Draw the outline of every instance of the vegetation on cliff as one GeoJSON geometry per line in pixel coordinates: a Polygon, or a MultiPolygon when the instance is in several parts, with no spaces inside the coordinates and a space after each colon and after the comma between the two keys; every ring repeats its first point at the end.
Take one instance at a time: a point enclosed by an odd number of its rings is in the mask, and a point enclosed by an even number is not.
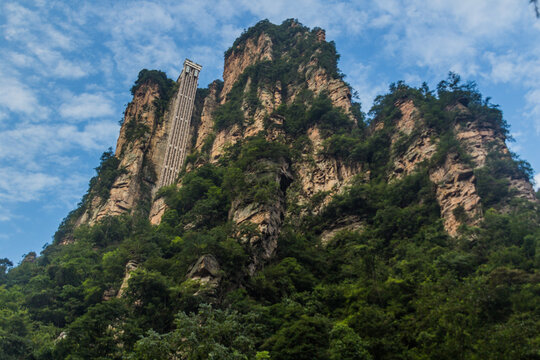
{"type": "Polygon", "coordinates": [[[90,179],[87,192],[82,198],[76,209],[70,212],[63,220],[54,236],[54,242],[57,243],[67,240],[71,236],[77,220],[92,203],[96,197],[102,205],[108,199],[112,185],[119,176],[127,172],[120,165],[120,160],[114,156],[112,149],[110,148],[101,155],[99,167],[95,168],[96,175],[90,179]]]}
{"type": "MultiPolygon", "coordinates": [[[[315,58],[320,67],[327,71],[328,74],[333,77],[343,77],[338,68],[339,55],[336,50],[334,41],[317,41],[317,33],[322,30],[316,27],[312,30],[304,26],[294,19],[288,19],[280,25],[273,24],[268,20],[264,20],[259,22],[242,33],[240,37],[236,39],[232,46],[225,53],[225,57],[228,57],[235,52],[242,52],[248,40],[252,40],[257,38],[262,34],[269,36],[273,44],[273,58],[278,59],[276,64],[282,66],[280,73],[278,65],[267,75],[275,81],[282,77],[292,76],[296,78],[298,65],[305,64],[315,58]],[[288,68],[283,68],[287,62],[291,66],[288,68]]],[[[259,66],[268,66],[263,63],[259,66]]]]}
{"type": "MultiPolygon", "coordinates": [[[[159,70],[150,70],[144,69],[139,72],[138,77],[131,89],[131,94],[135,95],[140,88],[144,85],[153,84],[157,85],[159,97],[153,102],[157,121],[161,121],[164,114],[176,90],[176,82],[171,79],[169,79],[165,73],[159,70]]],[[[137,123],[136,121],[130,121],[132,124],[133,130],[129,129],[130,133],[128,137],[127,133],[128,142],[141,137],[141,130],[135,127],[142,125],[137,123]]]]}
{"type": "MultiPolygon", "coordinates": [[[[494,150],[487,155],[485,165],[474,169],[475,182],[482,201],[483,215],[474,226],[464,224],[456,237],[445,230],[437,197],[437,185],[429,177],[450,152],[466,165],[474,162],[454,133],[456,124],[483,122],[504,139],[509,130],[499,109],[485,101],[473,84],[462,84],[453,73],[433,92],[426,87],[412,88],[401,82],[391,85],[389,93],[376,99],[367,121],[357,106],[352,117],[333,105],[326,94],[313,95],[306,91],[271,114],[283,122],[267,124],[265,130],[229,145],[215,163],[200,155],[182,175],[180,185],[163,188],[158,194],[168,206],[159,226],[152,226],[146,216],[137,214],[107,217],[96,224],[59,229],[60,238],[69,233],[73,242],[46,246],[40,256],[13,267],[7,259],[0,260],[0,353],[7,359],[361,359],[537,359],[540,353],[540,214],[538,203],[514,197],[510,180],[531,178],[528,163],[494,150]],[[301,202],[296,192],[302,179],[297,173],[284,180],[284,173],[301,161],[313,161],[307,155],[308,130],[319,128],[323,141],[322,154],[343,166],[351,164],[361,169],[351,183],[321,206],[322,193],[316,193],[301,202]],[[262,231],[252,224],[233,221],[238,204],[265,207],[285,200],[275,254],[254,266],[256,242],[262,231]],[[434,156],[403,177],[391,178],[393,161],[412,145],[423,129],[437,140],[434,156]],[[403,114],[398,106],[411,99],[425,122],[409,134],[399,134],[396,123],[403,114]],[[220,268],[194,277],[194,264],[211,255],[220,268]],[[355,229],[339,227],[348,218],[360,225],[355,229]],[[278,128],[282,135],[270,139],[266,133],[278,128]],[[324,232],[336,230],[328,240],[322,241],[324,232]],[[206,283],[200,279],[203,275],[214,278],[206,283]]],[[[226,101],[214,115],[216,129],[225,129],[240,123],[241,104],[266,83],[278,81],[271,71],[277,62],[261,62],[246,70],[256,87],[246,89],[247,78],[240,77],[226,101]]],[[[294,21],[278,27],[263,21],[238,39],[229,52],[240,50],[247,39],[266,32],[276,39],[296,34],[314,34],[294,21]]],[[[119,166],[110,152],[103,159],[90,191],[105,193],[119,166]]],[[[456,216],[468,216],[463,208],[457,208],[456,216]]]]}

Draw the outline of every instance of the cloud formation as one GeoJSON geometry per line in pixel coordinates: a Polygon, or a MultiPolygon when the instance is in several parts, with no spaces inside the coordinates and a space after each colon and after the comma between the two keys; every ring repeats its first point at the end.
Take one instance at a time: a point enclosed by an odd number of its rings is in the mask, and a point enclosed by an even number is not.
{"type": "Polygon", "coordinates": [[[30,115],[37,116],[41,118],[47,115],[48,109],[40,104],[40,103],[34,89],[25,84],[17,78],[7,75],[4,72],[0,71],[0,77],[2,77],[2,84],[0,87],[0,109],[3,109],[13,113],[21,113],[25,115],[30,115]]]}
{"type": "Polygon", "coordinates": [[[57,184],[60,183],[60,178],[52,175],[41,172],[28,173],[27,171],[21,171],[15,168],[0,168],[0,172],[4,175],[0,179],[0,200],[7,202],[11,202],[15,201],[20,202],[26,202],[37,199],[45,191],[49,190],[57,184]]]}
{"type": "Polygon", "coordinates": [[[84,119],[104,117],[113,115],[115,111],[112,98],[102,93],[83,93],[79,95],[70,95],[59,108],[60,115],[66,118],[72,118],[82,120],[84,119]]]}

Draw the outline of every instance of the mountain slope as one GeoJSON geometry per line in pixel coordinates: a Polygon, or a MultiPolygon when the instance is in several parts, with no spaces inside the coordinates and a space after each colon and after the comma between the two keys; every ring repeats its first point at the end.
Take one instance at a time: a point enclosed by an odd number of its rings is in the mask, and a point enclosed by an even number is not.
{"type": "Polygon", "coordinates": [[[115,154],[107,152],[80,206],[63,221],[53,243],[38,258],[32,256],[0,278],[0,347],[7,358],[55,358],[201,359],[211,357],[222,359],[427,359],[483,358],[534,359],[540,352],[539,285],[540,237],[538,201],[530,183],[531,167],[510,153],[505,142],[509,130],[499,109],[483,99],[473,84],[465,84],[453,73],[433,91],[426,87],[412,88],[401,82],[391,85],[388,94],[377,98],[368,118],[351,99],[351,91],[337,67],[338,54],[321,29],[308,29],[292,19],[278,26],[264,20],[246,31],[225,54],[224,78],[198,90],[190,134],[192,147],[176,184],[157,190],[170,116],[170,100],[178,89],[162,72],[142,70],[132,91],[135,99],[127,107],[115,154]]]}

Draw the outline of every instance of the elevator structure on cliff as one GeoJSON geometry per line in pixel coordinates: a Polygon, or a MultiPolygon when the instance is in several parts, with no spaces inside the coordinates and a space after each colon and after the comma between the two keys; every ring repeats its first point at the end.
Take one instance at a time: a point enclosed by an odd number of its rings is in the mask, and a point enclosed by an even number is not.
{"type": "Polygon", "coordinates": [[[158,188],[172,184],[175,180],[186,156],[189,134],[190,123],[194,106],[195,95],[197,90],[198,78],[202,66],[187,59],[184,62],[183,70],[177,82],[179,87],[172,108],[172,120],[170,126],[165,156],[159,180],[158,188]]]}

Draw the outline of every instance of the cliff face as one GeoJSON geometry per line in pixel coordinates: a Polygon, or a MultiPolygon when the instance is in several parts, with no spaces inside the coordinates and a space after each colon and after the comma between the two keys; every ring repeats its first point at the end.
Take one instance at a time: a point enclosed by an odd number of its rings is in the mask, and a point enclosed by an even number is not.
{"type": "MultiPolygon", "coordinates": [[[[502,154],[505,158],[510,158],[509,151],[505,143],[505,137],[493,124],[480,117],[476,117],[468,108],[460,103],[446,109],[448,116],[453,115],[456,119],[451,131],[467,156],[467,160],[452,151],[438,155],[443,158],[436,164],[431,165],[429,175],[431,180],[436,186],[436,194],[445,228],[451,236],[457,235],[459,227],[463,224],[474,225],[479,223],[482,218],[482,206],[477,187],[477,180],[475,176],[475,169],[486,167],[486,160],[489,154],[495,152],[502,154]],[[462,208],[464,216],[457,215],[462,208]]],[[[437,152],[440,135],[432,129],[428,127],[423,118],[422,112],[417,108],[412,99],[395,105],[400,111],[401,115],[395,123],[396,130],[392,137],[392,144],[396,143],[401,135],[412,139],[410,144],[404,152],[393,159],[392,172],[388,175],[392,179],[398,179],[410,174],[415,171],[421,166],[429,162],[437,152]]],[[[513,195],[531,201],[537,201],[531,184],[527,179],[517,176],[508,176],[507,180],[513,195]]]]}
{"type": "Polygon", "coordinates": [[[139,207],[144,211],[144,207],[148,208],[157,183],[157,175],[160,171],[164,156],[168,129],[170,120],[167,115],[158,118],[156,102],[161,98],[159,85],[150,80],[139,86],[134,94],[133,99],[127,106],[115,151],[115,155],[120,161],[119,165],[120,173],[112,185],[107,198],[97,196],[93,197],[82,216],[77,220],[77,224],[87,224],[92,225],[106,216],[116,216],[139,207]]]}
{"type": "MultiPolygon", "coordinates": [[[[483,212],[481,191],[478,186],[477,170],[486,168],[494,152],[510,160],[504,134],[495,124],[459,101],[448,102],[436,114],[425,109],[429,101],[441,101],[413,92],[390,101],[385,111],[395,114],[390,122],[374,118],[368,129],[364,129],[359,111],[351,100],[351,90],[337,70],[337,56],[333,43],[326,42],[324,30],[310,30],[292,20],[278,26],[261,22],[241,36],[225,56],[223,82],[215,80],[204,93],[192,123],[190,157],[185,168],[186,175],[205,165],[220,166],[230,158],[232,149],[241,148],[257,137],[267,142],[284,144],[293,150],[294,156],[271,159],[257,159],[244,170],[246,188],[258,187],[263,180],[275,187],[269,192],[271,201],[260,201],[244,194],[234,195],[228,211],[228,219],[240,229],[251,226],[257,231],[248,234],[238,230],[235,236],[239,242],[250,247],[250,273],[254,273],[260,264],[274,256],[283,221],[299,216],[320,214],[336,195],[344,192],[357,180],[370,182],[373,170],[389,182],[397,182],[425,168],[433,185],[445,229],[454,237],[462,224],[475,225],[481,221],[483,212]],[[383,132],[388,140],[388,163],[376,170],[369,150],[345,149],[349,153],[357,153],[348,157],[328,150],[334,135],[354,134],[352,142],[368,142],[383,132]],[[444,119],[444,125],[433,125],[433,116],[444,119]]],[[[92,224],[106,216],[131,211],[145,203],[152,225],[158,225],[169,208],[164,197],[155,198],[157,178],[163,159],[170,121],[169,110],[157,118],[156,105],[163,93],[157,84],[150,81],[139,87],[127,109],[116,150],[122,172],[114,181],[107,199],[95,197],[78,222],[92,224]]],[[[319,233],[326,244],[339,230],[361,231],[364,225],[360,217],[345,215],[319,233]]],[[[535,202],[535,195],[527,178],[515,174],[505,176],[513,195],[535,202]]],[[[182,177],[177,185],[178,190],[184,185],[182,177]]]]}
{"type": "MultiPolygon", "coordinates": [[[[269,142],[280,141],[285,143],[294,141],[283,127],[283,117],[279,113],[278,108],[302,101],[300,97],[309,92],[311,98],[324,94],[330,99],[332,106],[339,108],[352,120],[350,87],[337,76],[321,66],[319,56],[331,44],[326,43],[323,31],[313,32],[292,21],[287,28],[292,37],[291,43],[283,44],[285,40],[274,34],[274,29],[263,30],[233,46],[226,56],[223,77],[224,81],[222,90],[218,91],[216,83],[211,84],[202,111],[201,122],[195,134],[195,151],[202,152],[204,146],[208,146],[208,162],[215,164],[219,162],[228,147],[260,134],[269,142]],[[225,106],[239,98],[243,99],[238,104],[244,120],[221,128],[215,126],[215,113],[219,106],[225,106]],[[289,79],[275,78],[265,78],[261,71],[274,71],[280,66],[290,74],[289,79]],[[296,46],[301,43],[309,43],[313,49],[311,53],[298,54],[296,46]],[[250,98],[255,98],[256,106],[250,105],[250,98]],[[295,56],[303,58],[298,62],[295,56]]],[[[360,169],[358,165],[351,166],[321,153],[324,139],[318,126],[314,124],[307,129],[307,143],[298,159],[291,163],[283,162],[276,164],[270,175],[280,187],[272,204],[260,204],[237,199],[233,203],[228,217],[239,226],[249,223],[255,225],[260,233],[256,236],[242,240],[250,243],[254,250],[251,272],[262,259],[269,259],[276,249],[278,237],[286,208],[286,196],[288,184],[295,183],[299,191],[296,201],[307,203],[314,194],[326,192],[326,203],[333,193],[339,192],[360,169]]],[[[159,216],[152,216],[152,223],[159,223],[159,216]]],[[[261,177],[266,175],[257,172],[254,176],[261,177]]]]}
{"type": "Polygon", "coordinates": [[[246,68],[264,60],[272,60],[272,39],[266,34],[263,32],[256,38],[248,38],[243,45],[241,49],[239,48],[233,49],[232,53],[225,57],[223,77],[222,103],[224,103],[234,84],[246,69],[246,68]]]}
{"type": "MultiPolygon", "coordinates": [[[[443,154],[442,163],[431,167],[429,174],[430,180],[436,185],[436,195],[446,230],[452,235],[456,235],[459,227],[463,222],[456,219],[454,212],[459,207],[463,207],[468,216],[467,224],[472,225],[479,221],[481,214],[480,199],[476,190],[473,169],[470,164],[466,164],[454,153],[443,154]]],[[[396,156],[393,161],[393,171],[390,175],[391,178],[399,179],[414,172],[423,164],[428,163],[437,152],[439,139],[435,131],[427,127],[421,113],[412,100],[408,100],[400,104],[396,104],[402,114],[395,123],[396,131],[392,137],[392,144],[395,145],[399,138],[404,136],[413,138],[410,145],[400,156],[396,156]]],[[[495,137],[489,137],[481,140],[477,145],[482,152],[495,137]]]]}

